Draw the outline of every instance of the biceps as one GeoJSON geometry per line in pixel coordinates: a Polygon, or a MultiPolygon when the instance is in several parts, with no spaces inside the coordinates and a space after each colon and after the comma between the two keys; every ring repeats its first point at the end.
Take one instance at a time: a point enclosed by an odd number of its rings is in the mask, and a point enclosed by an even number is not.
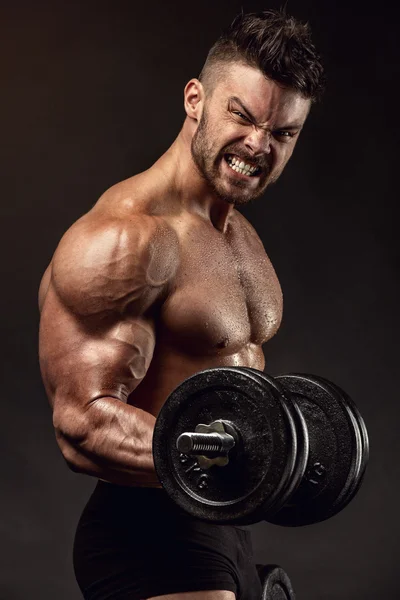
{"type": "Polygon", "coordinates": [[[149,321],[140,318],[119,320],[107,320],[103,319],[96,323],[86,324],[56,303],[56,297],[46,302],[42,315],[40,331],[40,358],[42,374],[48,395],[52,405],[57,401],[71,405],[78,404],[82,407],[87,406],[95,399],[104,396],[110,396],[123,400],[133,391],[144,377],[151,361],[155,343],[154,327],[149,321]]]}
{"type": "Polygon", "coordinates": [[[111,396],[126,400],[127,396],[135,389],[145,376],[153,355],[155,340],[154,331],[151,324],[138,318],[117,323],[107,331],[106,335],[94,340],[88,340],[82,345],[81,360],[88,378],[88,384],[92,391],[92,398],[97,398],[103,396],[111,396]]]}

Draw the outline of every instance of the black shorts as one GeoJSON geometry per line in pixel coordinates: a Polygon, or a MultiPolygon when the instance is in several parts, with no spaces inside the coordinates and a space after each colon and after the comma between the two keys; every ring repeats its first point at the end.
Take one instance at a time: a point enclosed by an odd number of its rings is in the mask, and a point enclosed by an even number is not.
{"type": "Polygon", "coordinates": [[[159,595],[206,590],[232,590],[238,599],[257,600],[261,599],[261,584],[253,561],[250,532],[238,527],[212,524],[195,519],[185,513],[171,501],[162,489],[123,487],[99,481],[80,518],[74,542],[74,566],[77,582],[86,600],[139,600],[159,595]]]}

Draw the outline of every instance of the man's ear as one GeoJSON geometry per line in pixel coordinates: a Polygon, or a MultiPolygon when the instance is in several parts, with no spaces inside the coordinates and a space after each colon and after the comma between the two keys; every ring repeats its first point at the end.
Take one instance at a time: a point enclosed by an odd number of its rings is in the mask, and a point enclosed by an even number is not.
{"type": "Polygon", "coordinates": [[[205,95],[204,89],[202,83],[197,79],[191,79],[186,85],[184,91],[184,105],[187,116],[192,119],[199,121],[203,110],[205,95]]]}

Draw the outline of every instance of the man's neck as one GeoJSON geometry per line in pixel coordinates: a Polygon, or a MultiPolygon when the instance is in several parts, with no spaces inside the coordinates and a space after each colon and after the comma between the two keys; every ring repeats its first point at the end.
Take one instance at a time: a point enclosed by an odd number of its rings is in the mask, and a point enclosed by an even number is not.
{"type": "Polygon", "coordinates": [[[196,213],[209,219],[213,226],[218,230],[224,233],[233,214],[234,207],[220,198],[201,175],[193,160],[191,152],[191,145],[192,135],[190,129],[190,124],[185,123],[176,139],[170,147],[156,162],[149,170],[164,180],[165,185],[183,207],[190,212],[196,213]]]}

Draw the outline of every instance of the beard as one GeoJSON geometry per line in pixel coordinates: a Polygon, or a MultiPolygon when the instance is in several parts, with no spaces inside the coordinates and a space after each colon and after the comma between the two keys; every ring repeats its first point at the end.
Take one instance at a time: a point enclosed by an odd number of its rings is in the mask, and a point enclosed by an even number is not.
{"type": "Polygon", "coordinates": [[[220,170],[221,162],[225,160],[224,156],[227,154],[237,154],[254,164],[254,157],[249,156],[248,152],[237,144],[232,144],[223,148],[218,151],[215,144],[213,144],[213,138],[206,110],[204,110],[196,131],[192,139],[191,148],[192,157],[197,168],[201,176],[207,183],[213,192],[220,198],[229,204],[238,205],[244,205],[262,195],[269,184],[274,182],[278,177],[269,177],[270,172],[270,168],[266,160],[259,161],[259,165],[262,169],[262,173],[258,177],[259,181],[259,185],[254,188],[249,186],[246,180],[233,178],[227,183],[226,178],[221,175],[220,170]]]}

